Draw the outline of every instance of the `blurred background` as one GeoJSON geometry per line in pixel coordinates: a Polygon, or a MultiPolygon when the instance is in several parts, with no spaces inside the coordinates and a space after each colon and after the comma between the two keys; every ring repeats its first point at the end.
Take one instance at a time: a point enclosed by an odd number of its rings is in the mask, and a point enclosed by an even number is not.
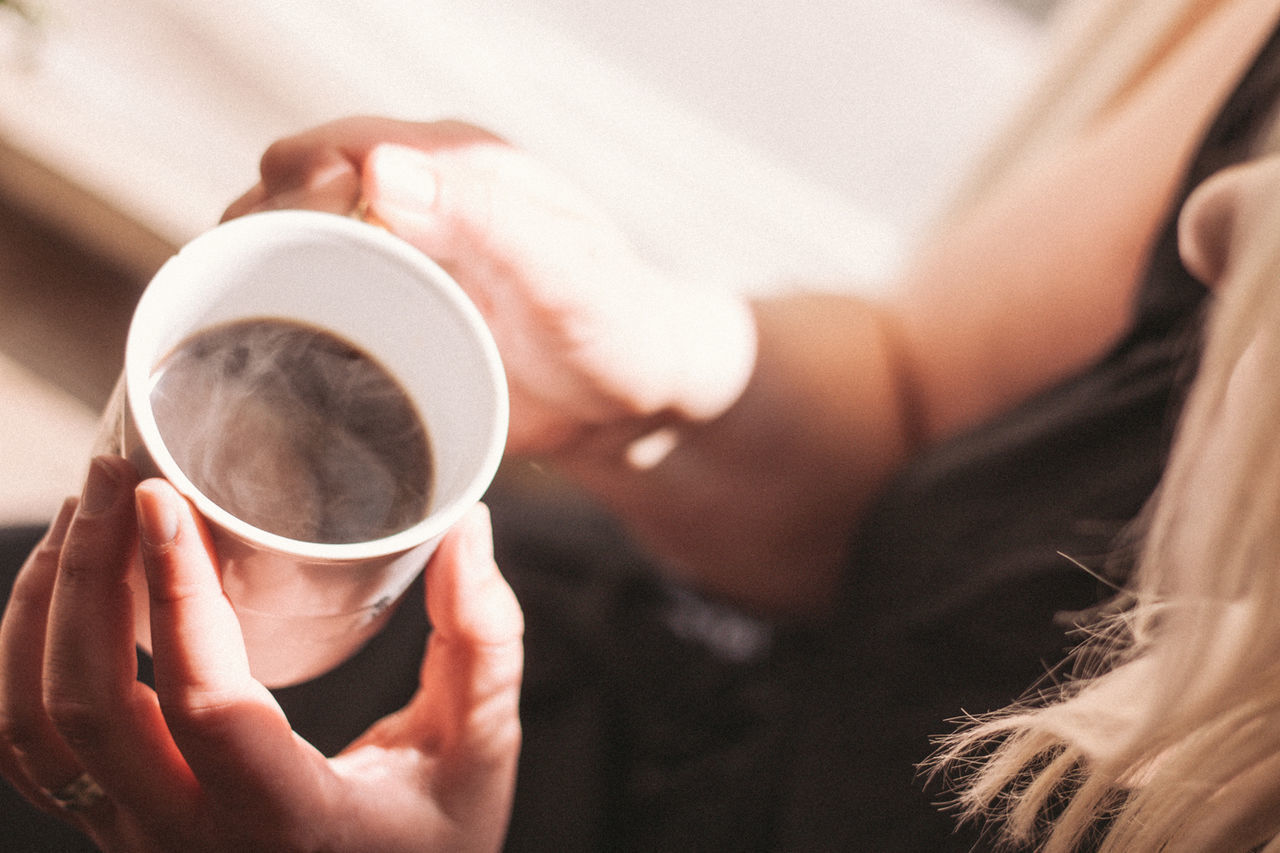
{"type": "Polygon", "coordinates": [[[1037,73],[1053,2],[1042,0],[656,0],[645,3],[584,3],[579,0],[368,0],[356,6],[337,0],[0,0],[0,452],[0,523],[43,522],[80,480],[98,418],[119,369],[130,311],[147,278],[177,246],[215,224],[224,207],[254,182],[261,150],[281,136],[347,113],[373,113],[415,119],[458,118],[484,125],[560,168],[609,209],[655,261],[714,286],[761,292],[796,285],[873,288],[888,278],[1037,73]]]}

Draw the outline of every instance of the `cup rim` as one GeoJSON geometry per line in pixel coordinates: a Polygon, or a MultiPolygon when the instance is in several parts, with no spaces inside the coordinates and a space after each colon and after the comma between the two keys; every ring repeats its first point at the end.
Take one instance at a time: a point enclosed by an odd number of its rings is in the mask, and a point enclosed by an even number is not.
{"type": "Polygon", "coordinates": [[[504,368],[488,326],[470,298],[447,272],[414,246],[382,228],[347,216],[308,210],[278,210],[249,214],[218,225],[189,241],[157,271],[139,299],[127,336],[125,352],[125,385],[127,404],[135,429],[161,475],[194,504],[203,517],[234,536],[257,547],[316,562],[353,562],[403,553],[444,534],[484,494],[496,474],[505,449],[509,415],[509,401],[504,368]],[[181,470],[160,435],[148,398],[153,365],[141,327],[157,294],[189,255],[209,242],[256,231],[268,238],[305,229],[361,239],[410,269],[432,287],[464,321],[476,338],[491,386],[493,413],[479,467],[464,489],[452,499],[433,508],[425,518],[410,527],[379,538],[353,543],[319,543],[291,538],[260,529],[236,517],[209,498],[181,470]]]}

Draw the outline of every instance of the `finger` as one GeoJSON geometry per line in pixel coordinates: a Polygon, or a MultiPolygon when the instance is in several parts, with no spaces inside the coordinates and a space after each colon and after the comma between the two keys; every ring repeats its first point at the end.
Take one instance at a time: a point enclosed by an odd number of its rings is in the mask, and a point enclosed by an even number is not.
{"type": "Polygon", "coordinates": [[[56,789],[76,776],[81,770],[78,761],[59,736],[49,718],[42,701],[45,636],[50,602],[62,543],[76,506],[75,499],[68,499],[48,531],[23,565],[14,583],[0,628],[0,771],[25,796],[42,809],[57,813],[57,805],[45,788],[56,789]]]}
{"type": "Polygon", "coordinates": [[[271,188],[283,185],[297,185],[299,176],[307,173],[309,165],[330,162],[335,153],[361,171],[367,158],[376,147],[385,144],[399,145],[424,150],[442,151],[467,148],[479,143],[505,144],[501,138],[481,128],[458,121],[411,122],[375,117],[353,117],[326,123],[273,143],[264,154],[261,163],[265,183],[271,188]]]}
{"type": "Polygon", "coordinates": [[[267,191],[264,185],[259,182],[228,206],[220,218],[220,222],[225,222],[258,210],[265,203],[267,196],[267,191]]]}
{"type": "Polygon", "coordinates": [[[558,183],[545,168],[517,154],[499,138],[471,126],[428,126],[415,136],[393,135],[364,147],[347,146],[348,157],[362,157],[363,200],[369,216],[421,250],[460,279],[487,317],[491,312],[484,303],[490,299],[466,271],[480,253],[489,265],[511,263],[511,252],[518,254],[523,274],[531,274],[533,262],[545,263],[549,254],[523,251],[528,247],[554,245],[562,236],[557,229],[561,213],[585,208],[579,199],[562,198],[568,184],[558,183]]]}
{"type": "Polygon", "coordinates": [[[203,791],[231,809],[251,809],[305,801],[315,795],[312,776],[296,762],[315,762],[319,756],[297,739],[272,695],[250,675],[244,642],[234,611],[220,585],[215,559],[205,528],[194,508],[164,480],[148,480],[138,486],[136,496],[142,555],[147,574],[157,692],[172,734],[203,791]]]}
{"type": "Polygon", "coordinates": [[[126,499],[136,478],[126,461],[117,457],[100,457],[92,461],[78,509],[71,522],[63,547],[51,604],[49,651],[45,664],[45,679],[55,685],[50,705],[90,703],[95,697],[120,688],[135,676],[134,664],[114,656],[104,666],[84,667],[100,650],[125,645],[133,652],[132,597],[128,584],[134,526],[131,503],[126,499]]]}
{"type": "Polygon", "coordinates": [[[136,500],[142,559],[147,574],[155,677],[162,702],[185,691],[244,689],[252,682],[238,621],[221,587],[214,554],[200,518],[187,501],[165,480],[146,480],[137,487],[136,500]]]}
{"type": "Polygon", "coordinates": [[[228,207],[221,218],[223,222],[254,212],[293,208],[317,210],[345,215],[357,210],[361,197],[361,173],[365,135],[373,132],[371,126],[400,126],[406,123],[380,119],[349,119],[328,124],[276,141],[264,152],[259,165],[261,180],[228,207]],[[347,146],[348,139],[356,140],[358,144],[347,146]]]}
{"type": "Polygon", "coordinates": [[[370,157],[379,147],[389,146],[421,151],[443,152],[466,150],[485,143],[501,144],[501,140],[480,128],[457,122],[416,123],[369,117],[357,117],[332,122],[277,141],[265,151],[260,164],[261,183],[229,208],[228,217],[252,211],[293,207],[304,207],[344,213],[353,211],[364,201],[373,219],[380,221],[373,197],[379,195],[377,187],[371,186],[370,157]]]}
{"type": "Polygon", "coordinates": [[[306,137],[291,137],[276,142],[266,150],[260,162],[261,192],[251,210],[258,211],[275,209],[302,208],[342,214],[350,213],[356,208],[360,198],[360,174],[358,162],[354,162],[338,147],[312,144],[306,137]]]}
{"type": "MultiPolygon", "coordinates": [[[[190,804],[189,776],[165,726],[153,693],[137,681],[132,592],[130,578],[136,535],[132,490],[137,477],[131,465],[120,457],[98,457],[93,461],[78,508],[66,534],[50,605],[44,673],[44,698],[53,723],[82,766],[116,802],[129,808],[142,807],[149,811],[168,810],[162,819],[176,819],[190,804]]],[[[66,779],[49,781],[65,785],[66,779]]]]}
{"type": "Polygon", "coordinates": [[[422,688],[410,708],[428,724],[422,728],[447,751],[453,749],[504,756],[520,739],[518,707],[523,665],[523,617],[515,596],[494,562],[488,509],[479,504],[444,538],[426,571],[426,602],[432,630],[422,676],[422,688]]]}
{"type": "MultiPolygon", "coordinates": [[[[458,198],[457,183],[443,184],[440,158],[427,150],[400,144],[378,144],[365,154],[363,195],[368,216],[423,250],[439,263],[449,264],[457,252],[454,230],[467,228],[466,220],[471,217],[452,215],[466,208],[466,202],[458,198]]],[[[475,180],[466,186],[476,186],[475,180]]]]}

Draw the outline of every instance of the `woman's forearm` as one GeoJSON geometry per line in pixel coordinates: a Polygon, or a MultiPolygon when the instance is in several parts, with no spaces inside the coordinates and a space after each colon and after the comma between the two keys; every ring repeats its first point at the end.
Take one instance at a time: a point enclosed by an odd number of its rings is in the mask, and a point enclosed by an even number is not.
{"type": "Polygon", "coordinates": [[[698,586],[762,612],[794,616],[819,614],[832,601],[848,537],[864,504],[909,451],[912,430],[902,393],[890,323],[874,304],[845,296],[805,295],[759,303],[755,308],[758,342],[755,369],[742,394],[722,414],[704,421],[674,416],[600,431],[558,458],[561,470],[615,510],[643,539],[698,586]]]}

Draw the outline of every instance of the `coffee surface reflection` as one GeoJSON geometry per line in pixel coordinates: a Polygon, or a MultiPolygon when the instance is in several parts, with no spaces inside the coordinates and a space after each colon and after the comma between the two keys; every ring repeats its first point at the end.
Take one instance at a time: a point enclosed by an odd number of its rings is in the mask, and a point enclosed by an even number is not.
{"type": "Polygon", "coordinates": [[[411,527],[428,515],[433,468],[430,441],[421,418],[400,383],[371,356],[334,334],[306,324],[276,319],[251,319],[213,327],[188,338],[160,363],[152,378],[150,398],[159,432],[173,459],[198,489],[229,513],[264,531],[306,542],[340,544],[377,539],[411,527]]]}

